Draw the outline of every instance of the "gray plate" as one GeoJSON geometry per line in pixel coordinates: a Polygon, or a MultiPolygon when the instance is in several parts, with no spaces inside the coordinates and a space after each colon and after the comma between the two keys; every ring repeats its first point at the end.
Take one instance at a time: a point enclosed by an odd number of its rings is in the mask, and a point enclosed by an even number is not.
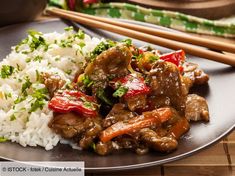
{"type": "MultiPolygon", "coordinates": [[[[123,151],[104,157],[91,152],[74,150],[69,145],[59,145],[52,150],[46,151],[40,147],[23,147],[18,144],[8,142],[0,144],[0,157],[7,160],[24,161],[85,161],[86,171],[91,172],[121,170],[139,168],[162,164],[181,159],[191,155],[215,143],[230,132],[232,131],[235,126],[235,95],[234,91],[235,83],[235,69],[229,66],[200,58],[192,56],[188,56],[190,61],[198,63],[210,76],[209,84],[194,89],[194,92],[206,97],[209,105],[211,120],[209,123],[193,123],[189,132],[180,140],[178,148],[175,152],[166,155],[160,153],[154,152],[141,156],[139,156],[130,151],[123,151]]],[[[26,31],[33,28],[42,32],[51,32],[55,31],[62,32],[65,27],[70,24],[57,20],[52,21],[28,23],[11,26],[0,29],[0,58],[4,58],[10,51],[10,47],[17,44],[22,39],[26,37],[26,31]]],[[[116,40],[121,40],[125,37],[107,32],[82,27],[85,31],[87,33],[93,36],[109,38],[116,40]]],[[[163,52],[167,52],[172,50],[156,46],[155,47],[163,52]]],[[[146,43],[134,40],[134,43],[139,46],[146,45],[146,43]]],[[[159,28],[164,30],[166,28],[159,28]]]]}

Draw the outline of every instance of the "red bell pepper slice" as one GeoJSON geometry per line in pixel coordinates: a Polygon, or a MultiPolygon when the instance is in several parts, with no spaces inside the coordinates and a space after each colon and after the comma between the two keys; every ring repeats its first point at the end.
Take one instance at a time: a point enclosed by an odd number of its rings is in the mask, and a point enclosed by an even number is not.
{"type": "Polygon", "coordinates": [[[74,111],[84,116],[94,117],[97,116],[97,111],[98,107],[94,98],[95,97],[88,96],[83,93],[79,91],[73,90],[66,90],[62,92],[60,91],[58,91],[50,101],[48,105],[49,108],[55,112],[63,113],[67,113],[73,111],[74,111]]]}
{"type": "Polygon", "coordinates": [[[124,96],[124,99],[132,97],[137,95],[144,94],[148,94],[150,92],[150,88],[145,84],[145,81],[143,77],[139,77],[134,74],[131,74],[124,77],[116,79],[113,80],[114,84],[114,86],[110,85],[115,89],[117,89],[121,86],[124,87],[128,89],[124,96]]]}
{"type": "Polygon", "coordinates": [[[183,50],[180,50],[170,53],[165,54],[160,56],[160,59],[166,61],[173,63],[178,66],[180,65],[180,62],[185,60],[185,52],[183,50]]]}

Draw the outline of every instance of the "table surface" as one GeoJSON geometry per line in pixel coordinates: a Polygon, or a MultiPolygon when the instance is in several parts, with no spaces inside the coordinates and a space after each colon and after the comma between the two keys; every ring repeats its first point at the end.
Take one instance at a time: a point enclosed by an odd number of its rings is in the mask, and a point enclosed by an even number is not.
{"type": "MultiPolygon", "coordinates": [[[[235,130],[231,134],[226,137],[219,143],[190,157],[174,162],[169,163],[164,165],[135,170],[118,172],[110,173],[86,174],[88,176],[106,176],[111,175],[116,176],[120,175],[125,176],[125,175],[152,176],[188,176],[190,173],[190,176],[235,176],[235,130]]],[[[218,40],[230,43],[235,43],[235,39],[228,39],[210,36],[202,36],[204,37],[218,40]]],[[[47,19],[49,17],[41,17],[36,20],[39,21],[47,19]]]]}

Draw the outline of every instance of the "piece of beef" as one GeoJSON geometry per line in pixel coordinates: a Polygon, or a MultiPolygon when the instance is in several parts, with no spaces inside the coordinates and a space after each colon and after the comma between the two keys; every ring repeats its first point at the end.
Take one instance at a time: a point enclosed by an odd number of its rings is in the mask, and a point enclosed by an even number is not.
{"type": "Polygon", "coordinates": [[[119,104],[115,104],[112,109],[109,113],[105,118],[102,123],[104,128],[106,128],[110,126],[119,121],[127,120],[134,117],[135,116],[137,115],[135,113],[128,110],[126,108],[124,104],[118,103],[119,104]]]}
{"type": "Polygon", "coordinates": [[[68,113],[64,114],[55,114],[52,120],[50,121],[49,126],[54,132],[60,135],[64,138],[69,139],[78,139],[80,140],[75,142],[78,142],[80,147],[85,148],[87,148],[92,144],[93,140],[98,134],[102,129],[101,123],[102,119],[99,117],[82,117],[79,115],[75,113],[68,113]]]}
{"type": "Polygon", "coordinates": [[[187,97],[186,101],[185,116],[188,120],[197,121],[201,120],[205,121],[209,121],[209,113],[208,106],[206,100],[202,97],[195,94],[189,94],[187,97]]]}
{"type": "Polygon", "coordinates": [[[184,111],[184,106],[186,95],[185,91],[184,93],[184,88],[181,80],[181,76],[179,70],[175,64],[169,62],[165,62],[160,60],[154,64],[147,77],[147,79],[149,82],[151,89],[151,95],[157,97],[164,97],[162,98],[167,99],[171,102],[167,102],[168,105],[168,103],[179,111],[184,111]]]}
{"type": "Polygon", "coordinates": [[[147,103],[147,96],[142,94],[138,95],[131,97],[125,99],[125,103],[127,104],[129,110],[132,111],[136,111],[137,109],[141,109],[145,108],[145,107],[147,103]]]}
{"type": "Polygon", "coordinates": [[[201,69],[200,69],[198,64],[187,62],[186,61],[183,65],[184,72],[183,77],[183,82],[185,83],[189,90],[195,83],[195,85],[199,85],[207,83],[209,79],[209,76],[201,69]]]}
{"type": "Polygon", "coordinates": [[[113,141],[109,141],[105,143],[104,143],[100,141],[95,145],[95,152],[102,156],[107,155],[111,153],[116,150],[119,150],[120,148],[120,147],[117,143],[113,141]]]}
{"type": "Polygon", "coordinates": [[[146,142],[147,146],[148,146],[153,149],[157,151],[164,152],[168,153],[176,149],[178,145],[178,143],[174,138],[170,137],[159,137],[156,132],[152,130],[149,128],[144,128],[146,129],[141,129],[139,133],[140,135],[140,140],[146,142]]]}
{"type": "Polygon", "coordinates": [[[58,75],[47,73],[46,72],[41,75],[43,82],[48,90],[49,93],[52,98],[54,94],[54,93],[65,85],[66,81],[62,79],[60,79],[62,78],[58,75]]]}
{"type": "Polygon", "coordinates": [[[103,52],[98,56],[96,57],[94,61],[90,62],[87,66],[85,70],[84,74],[90,78],[94,83],[92,87],[94,89],[96,89],[92,91],[94,92],[99,88],[103,88],[107,87],[108,80],[112,77],[120,77],[125,75],[129,73],[128,68],[129,65],[131,60],[132,54],[130,50],[127,46],[123,44],[120,44],[107,50],[103,52]]]}

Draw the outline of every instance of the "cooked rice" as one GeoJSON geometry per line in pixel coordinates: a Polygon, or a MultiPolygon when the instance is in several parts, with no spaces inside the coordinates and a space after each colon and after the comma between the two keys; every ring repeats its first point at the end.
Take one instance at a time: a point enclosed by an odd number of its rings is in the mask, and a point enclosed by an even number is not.
{"type": "Polygon", "coordinates": [[[45,34],[39,34],[36,32],[31,32],[27,39],[17,46],[12,48],[11,52],[0,64],[0,69],[1,73],[0,78],[0,139],[7,139],[13,142],[17,142],[23,146],[41,146],[48,150],[52,149],[60,141],[60,137],[56,134],[48,127],[48,123],[53,115],[52,111],[47,106],[49,96],[47,92],[41,100],[34,96],[35,92],[45,89],[45,85],[38,80],[38,75],[46,72],[50,74],[57,74],[69,84],[73,78],[76,72],[85,62],[85,58],[89,52],[91,52],[100,41],[99,39],[91,37],[85,34],[84,39],[81,32],[75,33],[68,27],[65,32],[61,34],[56,32],[45,34]],[[4,74],[6,71],[8,75],[6,78],[4,74]],[[4,70],[4,66],[9,70],[4,70]],[[9,73],[13,69],[13,74],[9,73]]]}

